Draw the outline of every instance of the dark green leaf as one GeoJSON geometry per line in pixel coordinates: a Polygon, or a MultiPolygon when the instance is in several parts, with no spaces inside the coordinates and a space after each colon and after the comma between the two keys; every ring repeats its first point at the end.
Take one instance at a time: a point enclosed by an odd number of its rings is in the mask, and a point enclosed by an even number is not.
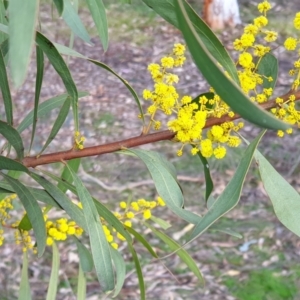
{"type": "Polygon", "coordinates": [[[271,88],[274,89],[277,80],[278,74],[278,63],[277,59],[273,54],[269,53],[266,53],[260,60],[258,66],[258,71],[257,69],[258,74],[264,75],[263,76],[263,87],[269,89],[267,88],[271,88]],[[271,81],[267,80],[270,76],[274,79],[271,81]]]}
{"type": "Polygon", "coordinates": [[[96,209],[94,202],[91,196],[86,188],[83,184],[79,177],[70,167],[69,170],[73,177],[74,183],[78,192],[78,196],[82,204],[84,216],[87,224],[87,231],[89,235],[90,239],[91,249],[94,263],[98,279],[105,292],[108,292],[113,290],[115,286],[113,269],[110,251],[110,247],[106,239],[99,216],[96,209]]]}
{"type": "Polygon", "coordinates": [[[4,105],[6,116],[6,117],[8,124],[12,125],[13,123],[13,106],[12,101],[8,80],[5,63],[4,58],[5,54],[2,51],[2,49],[0,49],[0,86],[2,94],[4,105]]]}
{"type": "Polygon", "coordinates": [[[204,279],[195,262],[185,249],[182,249],[180,245],[168,236],[162,232],[156,229],[152,226],[146,222],[146,226],[150,228],[154,234],[166,244],[172,251],[176,251],[176,253],[187,266],[195,275],[202,284],[204,284],[204,279]]]}
{"type": "Polygon", "coordinates": [[[71,99],[73,113],[75,126],[75,130],[77,131],[79,127],[78,114],[78,93],[77,89],[70,72],[65,62],[57,50],[52,42],[39,32],[36,32],[36,41],[39,46],[47,56],[50,62],[58,74],[60,76],[71,99]]]}
{"type": "Polygon", "coordinates": [[[87,3],[92,16],[97,29],[98,34],[103,46],[105,52],[107,50],[108,46],[108,29],[106,13],[104,5],[102,0],[87,0],[87,3]]]}
{"type": "Polygon", "coordinates": [[[205,196],[206,202],[207,202],[209,198],[214,187],[214,185],[210,174],[210,170],[209,165],[207,159],[200,153],[202,152],[198,152],[197,154],[201,161],[204,169],[204,173],[206,185],[206,191],[205,196]]]}
{"type": "MultiPolygon", "coordinates": [[[[4,26],[8,24],[6,15],[6,11],[3,1],[0,1],[0,27],[4,25],[4,26]]],[[[0,32],[0,44],[8,38],[8,32],[5,33],[5,32],[0,32]]],[[[1,31],[1,28],[0,30],[1,31]]]]}
{"type": "Polygon", "coordinates": [[[84,272],[91,272],[93,268],[94,265],[92,256],[90,252],[82,242],[75,237],[75,239],[74,237],[77,247],[77,249],[80,261],[80,266],[84,272]]]}
{"type": "Polygon", "coordinates": [[[24,155],[24,148],[22,139],[20,135],[17,130],[7,123],[2,121],[0,121],[0,134],[2,134],[14,148],[16,150],[17,156],[19,160],[22,160],[24,155]]]}
{"type": "MultiPolygon", "coordinates": [[[[185,0],[183,4],[184,5],[187,15],[193,25],[197,35],[201,40],[211,54],[224,68],[235,82],[239,85],[239,80],[236,68],[234,63],[226,50],[224,46],[217,37],[206,24],[197,14],[185,0]]],[[[167,0],[163,1],[153,0],[142,0],[163,18],[168,22],[177,28],[181,30],[180,19],[177,18],[176,13],[175,7],[177,0],[167,0]]]]}
{"type": "Polygon", "coordinates": [[[28,273],[28,253],[24,251],[23,255],[22,270],[21,281],[20,285],[19,292],[18,300],[31,300],[31,294],[29,282],[28,273]]]}
{"type": "Polygon", "coordinates": [[[37,72],[36,77],[35,94],[35,98],[33,116],[33,123],[31,140],[29,150],[30,151],[32,146],[35,134],[37,119],[38,110],[40,94],[42,85],[44,69],[44,57],[43,52],[37,45],[36,48],[36,56],[37,72]]]}
{"type": "Polygon", "coordinates": [[[52,245],[52,263],[50,279],[48,287],[46,300],[53,300],[57,299],[57,288],[59,280],[59,275],[60,257],[59,252],[57,246],[55,242],[52,245]]]}
{"type": "Polygon", "coordinates": [[[20,222],[18,226],[18,228],[24,230],[28,231],[32,229],[32,225],[27,214],[25,214],[25,215],[20,222]]]}
{"type": "Polygon", "coordinates": [[[230,181],[223,192],[215,202],[210,207],[206,214],[202,217],[201,221],[195,226],[191,234],[188,239],[188,242],[192,241],[206,230],[220,218],[235,207],[238,203],[245,178],[249,169],[252,159],[255,150],[258,144],[262,137],[263,131],[247,148],[232,179],[230,181]]]}
{"type": "Polygon", "coordinates": [[[68,115],[70,108],[70,103],[71,105],[70,99],[68,96],[64,103],[60,110],[60,111],[54,123],[48,138],[39,154],[40,154],[45,150],[55,137],[60,129],[64,123],[68,115]]]}
{"type": "Polygon", "coordinates": [[[59,16],[61,16],[63,12],[64,6],[64,1],[62,0],[53,0],[54,3],[57,9],[59,16]]]}
{"type": "MultiPolygon", "coordinates": [[[[37,117],[41,117],[45,115],[51,111],[52,110],[62,105],[65,101],[68,96],[67,94],[62,94],[62,95],[51,98],[47,100],[40,104],[38,108],[37,117]]],[[[22,132],[32,124],[33,116],[33,109],[23,120],[17,128],[18,132],[20,133],[22,132]]],[[[79,98],[89,95],[88,94],[87,92],[79,92],[79,98]]]]}
{"type": "Polygon", "coordinates": [[[132,228],[130,227],[126,227],[129,233],[131,233],[135,238],[138,241],[144,246],[153,257],[158,258],[158,256],[155,252],[151,246],[144,237],[132,228]]]}
{"type": "Polygon", "coordinates": [[[75,204],[57,187],[43,177],[35,173],[30,173],[30,176],[42,186],[55,200],[65,211],[71,218],[73,220],[82,228],[87,231],[87,227],[82,210],[75,204]]]}
{"type": "MultiPolygon", "coordinates": [[[[72,184],[73,180],[72,174],[69,171],[68,166],[69,167],[76,173],[77,173],[82,159],[78,158],[77,159],[73,159],[67,162],[68,167],[67,166],[64,166],[63,171],[61,176],[62,180],[66,181],[72,184]]],[[[58,188],[64,192],[64,194],[67,190],[66,186],[60,183],[58,183],[58,188]]]]}
{"type": "Polygon", "coordinates": [[[16,161],[6,157],[2,156],[0,156],[0,170],[13,170],[25,172],[28,172],[28,169],[20,163],[16,161]]]}
{"type": "Polygon", "coordinates": [[[288,125],[280,121],[251,101],[233,81],[227,77],[223,70],[218,65],[214,58],[208,50],[203,42],[199,37],[185,9],[183,0],[177,0],[175,5],[178,17],[180,27],[192,56],[198,68],[211,86],[215,89],[216,93],[232,108],[232,110],[241,115],[245,119],[263,128],[278,129],[284,130],[288,128],[288,125]]]}
{"type": "Polygon", "coordinates": [[[17,194],[25,209],[33,228],[34,233],[36,238],[39,257],[43,254],[46,244],[46,232],[44,219],[42,211],[33,195],[27,187],[17,180],[9,176],[2,174],[5,178],[7,182],[11,185],[15,192],[17,194]]]}
{"type": "Polygon", "coordinates": [[[34,42],[35,27],[39,8],[39,0],[29,0],[25,1],[21,0],[10,0],[8,9],[9,15],[9,33],[10,37],[9,44],[9,53],[12,78],[17,88],[21,85],[25,78],[34,42]]]}

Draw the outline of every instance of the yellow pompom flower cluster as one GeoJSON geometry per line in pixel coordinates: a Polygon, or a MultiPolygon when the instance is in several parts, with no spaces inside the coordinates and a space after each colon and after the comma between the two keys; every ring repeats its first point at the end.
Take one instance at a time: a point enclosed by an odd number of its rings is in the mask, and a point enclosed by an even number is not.
{"type": "MultiPolygon", "coordinates": [[[[183,147],[188,144],[192,145],[191,153],[194,155],[200,151],[204,157],[209,157],[213,156],[219,160],[224,157],[226,153],[226,148],[220,144],[225,144],[233,148],[240,144],[240,139],[236,136],[234,137],[230,135],[233,131],[237,131],[243,126],[230,128],[225,123],[221,136],[216,137],[207,131],[205,137],[203,130],[209,117],[213,117],[220,118],[225,115],[234,116],[229,106],[211,89],[209,91],[215,94],[210,100],[204,95],[195,101],[190,96],[185,95],[180,98],[175,86],[179,81],[178,76],[169,72],[169,69],[182,65],[185,59],[184,54],[185,46],[181,44],[175,44],[173,50],[172,55],[161,58],[161,64],[150,64],[148,68],[154,83],[154,91],[144,90],[143,94],[144,100],[151,100],[153,104],[148,107],[148,113],[145,115],[150,115],[150,123],[148,129],[152,124],[155,130],[161,129],[161,122],[155,119],[156,111],[161,111],[167,115],[176,115],[176,118],[170,120],[167,124],[168,128],[176,134],[175,138],[178,142],[182,143],[182,147],[177,151],[177,155],[181,156],[183,152],[183,147]]],[[[241,58],[241,63],[248,66],[249,64],[249,55],[241,58]]]]}
{"type": "MultiPolygon", "coordinates": [[[[289,71],[289,74],[295,78],[292,84],[292,89],[296,91],[299,87],[300,83],[300,48],[299,46],[300,42],[300,38],[297,39],[293,37],[289,37],[285,40],[284,45],[285,49],[289,51],[294,51],[298,50],[298,58],[294,63],[294,68],[289,71]]],[[[294,27],[298,30],[300,30],[300,12],[298,12],[295,17],[294,20],[294,27]]]]}
{"type": "Polygon", "coordinates": [[[80,150],[84,149],[84,145],[85,137],[82,135],[81,135],[79,131],[76,131],[74,135],[74,148],[80,150]]]}
{"type": "Polygon", "coordinates": [[[35,243],[32,239],[29,232],[30,231],[18,229],[14,231],[15,243],[18,245],[22,245],[22,251],[24,252],[28,252],[26,251],[31,250],[34,252],[32,253],[37,253],[37,250],[35,246],[35,243]]]}
{"type": "MultiPolygon", "coordinates": [[[[271,9],[271,5],[268,1],[264,1],[258,4],[258,10],[262,15],[254,19],[252,24],[245,25],[244,31],[240,39],[236,39],[233,44],[234,49],[241,52],[237,64],[242,68],[238,72],[241,87],[245,94],[250,95],[252,100],[261,103],[266,102],[273,92],[272,88],[259,92],[257,88],[263,84],[263,76],[257,73],[258,67],[262,57],[266,54],[270,52],[271,48],[262,44],[255,43],[258,35],[263,35],[266,42],[274,42],[277,38],[277,32],[264,29],[264,27],[268,25],[267,11],[271,9]]],[[[270,81],[274,80],[271,78],[266,78],[270,81]]]]}
{"type": "Polygon", "coordinates": [[[76,225],[77,224],[73,221],[65,218],[61,218],[53,221],[49,220],[47,215],[44,215],[47,234],[47,238],[46,242],[48,246],[52,245],[54,241],[65,241],[68,237],[69,236],[75,235],[79,236],[83,234],[83,229],[76,225]]]}
{"type": "Polygon", "coordinates": [[[5,226],[6,220],[10,219],[9,209],[10,210],[12,210],[14,208],[12,204],[12,200],[13,200],[17,197],[16,194],[12,194],[12,195],[6,197],[0,201],[0,223],[5,226]]]}
{"type": "MultiPolygon", "coordinates": [[[[121,212],[114,212],[114,214],[124,225],[128,227],[132,227],[132,219],[136,218],[137,216],[142,215],[143,219],[147,220],[151,218],[152,214],[151,215],[151,210],[157,207],[161,206],[165,206],[165,203],[161,197],[157,197],[156,201],[148,201],[144,199],[139,199],[128,204],[124,201],[121,201],[119,204],[121,212]]],[[[118,249],[119,245],[117,240],[114,238],[116,238],[120,241],[125,241],[125,237],[121,233],[117,232],[115,228],[112,227],[107,224],[102,225],[107,240],[113,248],[118,249]]],[[[103,224],[106,221],[102,220],[103,224]]]]}

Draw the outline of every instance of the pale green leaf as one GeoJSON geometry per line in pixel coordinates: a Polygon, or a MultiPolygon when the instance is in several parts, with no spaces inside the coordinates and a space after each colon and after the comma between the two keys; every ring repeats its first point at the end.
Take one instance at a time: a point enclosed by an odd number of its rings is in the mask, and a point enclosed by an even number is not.
{"type": "Polygon", "coordinates": [[[184,201],[182,193],[180,188],[174,176],[170,172],[161,156],[158,156],[155,152],[143,150],[135,149],[129,149],[125,151],[133,153],[143,161],[147,167],[150,173],[155,185],[156,189],[158,193],[163,199],[167,205],[174,213],[188,222],[194,224],[198,223],[201,217],[197,215],[190,211],[183,209],[184,201]]]}
{"type": "Polygon", "coordinates": [[[116,284],[114,292],[112,296],[114,298],[119,294],[123,286],[126,274],[126,266],[124,260],[122,256],[117,250],[113,249],[111,249],[111,253],[113,262],[115,267],[116,273],[116,284]]]}
{"type": "Polygon", "coordinates": [[[107,50],[108,46],[108,29],[106,13],[104,5],[102,0],[87,0],[87,4],[91,13],[93,19],[95,23],[99,37],[102,43],[105,52],[107,50]]]}
{"type": "Polygon", "coordinates": [[[10,0],[8,9],[9,15],[9,52],[11,71],[12,77],[16,87],[19,87],[24,81],[29,63],[33,45],[34,45],[34,41],[35,27],[38,13],[39,5],[39,0],[10,0]]]}
{"type": "Polygon", "coordinates": [[[82,204],[84,216],[87,224],[87,231],[89,235],[90,239],[91,250],[96,271],[98,279],[102,287],[105,292],[109,292],[113,290],[115,286],[113,269],[110,248],[106,239],[98,213],[93,200],[90,194],[86,188],[83,184],[78,175],[70,168],[69,169],[70,173],[72,174],[74,183],[78,192],[78,196],[82,204]]]}
{"type": "Polygon", "coordinates": [[[52,263],[50,279],[48,287],[46,300],[53,300],[57,299],[57,290],[59,279],[60,256],[56,243],[55,244],[55,241],[52,245],[52,263]]]}
{"type": "Polygon", "coordinates": [[[282,177],[264,157],[258,150],[254,153],[264,187],[271,200],[275,213],[281,223],[291,231],[300,237],[300,197],[298,192],[282,177]]]}
{"type": "Polygon", "coordinates": [[[79,17],[70,0],[64,0],[64,6],[63,10],[62,17],[66,23],[75,35],[76,35],[84,41],[88,43],[91,43],[89,35],[81,21],[79,17]]]}
{"type": "Polygon", "coordinates": [[[78,282],[77,285],[77,300],[86,300],[86,278],[85,274],[82,269],[80,265],[79,266],[78,282]]]}
{"type": "Polygon", "coordinates": [[[200,222],[196,224],[191,234],[188,239],[188,243],[193,240],[200,235],[206,230],[220,218],[235,207],[238,203],[245,178],[249,169],[255,149],[260,141],[264,132],[262,132],[247,148],[241,160],[235,173],[223,192],[218,198],[210,207],[206,214],[202,218],[200,222]]]}
{"type": "Polygon", "coordinates": [[[128,247],[131,253],[132,257],[132,258],[134,262],[137,274],[139,283],[140,299],[142,300],[146,300],[145,291],[145,285],[144,280],[140,263],[139,259],[135,250],[131,244],[129,242],[128,247]]]}
{"type": "Polygon", "coordinates": [[[19,291],[19,293],[18,300],[31,300],[31,294],[29,282],[28,273],[28,253],[24,251],[23,256],[22,268],[21,281],[19,291]]]}
{"type": "Polygon", "coordinates": [[[204,280],[202,275],[200,271],[195,262],[185,249],[181,248],[181,246],[176,242],[168,236],[162,232],[156,229],[148,223],[146,221],[146,226],[151,229],[152,232],[167,245],[173,251],[174,251],[187,266],[195,275],[202,284],[204,284],[204,280]]]}

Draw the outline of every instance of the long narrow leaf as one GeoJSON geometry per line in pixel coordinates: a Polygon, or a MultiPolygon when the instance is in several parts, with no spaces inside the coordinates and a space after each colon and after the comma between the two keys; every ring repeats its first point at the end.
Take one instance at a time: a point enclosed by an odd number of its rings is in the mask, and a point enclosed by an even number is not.
{"type": "MultiPolygon", "coordinates": [[[[68,96],[67,94],[63,94],[49,99],[40,104],[38,108],[37,117],[39,118],[45,115],[51,111],[52,110],[62,105],[65,101],[68,96]]],[[[29,112],[29,113],[18,126],[17,129],[18,132],[21,133],[32,124],[33,118],[33,110],[29,112]]],[[[81,91],[80,93],[79,91],[79,98],[89,95],[87,94],[89,93],[81,91]]]]}
{"type": "MultiPolygon", "coordinates": [[[[97,200],[93,198],[94,203],[96,207],[96,209],[99,215],[100,216],[106,220],[111,226],[115,228],[117,232],[121,233],[129,243],[132,241],[131,237],[128,233],[124,228],[123,224],[117,219],[113,213],[97,200]]],[[[49,172],[45,171],[42,172],[69,190],[76,195],[78,195],[78,193],[75,186],[65,181],[49,172]]]]}
{"type": "Polygon", "coordinates": [[[133,153],[143,161],[147,167],[150,173],[155,185],[156,189],[158,193],[163,199],[167,205],[174,213],[188,222],[196,224],[200,221],[201,217],[197,215],[190,211],[183,209],[184,201],[182,193],[180,188],[174,176],[170,173],[169,169],[165,167],[166,164],[164,163],[163,158],[150,151],[135,149],[128,149],[126,152],[133,153]]]}
{"type": "Polygon", "coordinates": [[[139,259],[135,250],[131,244],[129,242],[128,246],[130,251],[132,255],[132,256],[134,262],[137,274],[139,283],[140,297],[141,300],[146,300],[145,291],[145,285],[144,280],[140,263],[139,259]]]}
{"type": "Polygon", "coordinates": [[[148,251],[153,257],[158,258],[158,256],[155,252],[151,246],[144,237],[132,228],[130,227],[126,227],[127,231],[133,235],[137,241],[139,241],[148,251]]]}
{"type": "Polygon", "coordinates": [[[98,34],[103,46],[105,52],[107,50],[108,46],[108,29],[106,13],[104,5],[102,0],[87,0],[87,3],[92,16],[97,29],[98,34]]]}
{"type": "Polygon", "coordinates": [[[278,74],[278,61],[276,57],[272,54],[271,53],[267,53],[260,59],[258,67],[258,73],[263,76],[263,87],[268,89],[269,88],[270,88],[274,89],[277,80],[278,74]],[[267,79],[271,77],[274,80],[270,81],[267,79]]]}
{"type": "Polygon", "coordinates": [[[7,123],[2,121],[0,121],[0,134],[2,134],[14,148],[16,150],[17,156],[19,160],[22,160],[24,156],[24,148],[22,139],[20,135],[17,130],[7,123]]]}
{"type": "MultiPolygon", "coordinates": [[[[233,80],[239,85],[239,80],[236,69],[235,65],[225,48],[217,37],[206,24],[197,14],[188,3],[184,0],[183,4],[189,19],[190,19],[198,36],[205,45],[209,51],[220,64],[228,73],[233,80]]],[[[168,22],[180,30],[181,28],[180,20],[179,20],[176,15],[175,5],[178,0],[166,0],[162,1],[152,0],[141,0],[145,3],[150,7],[163,18],[168,22]]]]}
{"type": "Polygon", "coordinates": [[[72,31],[72,32],[83,40],[88,43],[91,43],[89,35],[81,21],[79,17],[70,0],[64,0],[64,6],[63,10],[62,17],[66,23],[72,31]]]}
{"type": "Polygon", "coordinates": [[[13,108],[12,101],[8,80],[5,63],[4,59],[5,53],[3,56],[2,49],[0,49],[0,86],[4,103],[4,105],[6,116],[7,121],[9,125],[13,125],[13,108]]]}
{"type": "Polygon", "coordinates": [[[77,131],[79,126],[78,115],[78,93],[77,89],[70,72],[65,62],[51,41],[47,39],[44,35],[37,31],[36,36],[36,41],[39,46],[47,56],[50,62],[62,80],[68,93],[71,98],[72,107],[75,126],[75,130],[77,131]]]}
{"type": "Polygon", "coordinates": [[[23,254],[22,271],[20,287],[19,292],[18,300],[31,300],[31,294],[29,282],[28,273],[28,254],[29,253],[25,252],[23,254]]]}
{"type": "Polygon", "coordinates": [[[80,265],[79,266],[78,282],[77,285],[77,300],[86,300],[86,278],[85,274],[82,269],[80,265]]]}
{"type": "Polygon", "coordinates": [[[62,0],[53,0],[54,3],[57,9],[59,16],[61,16],[63,12],[64,6],[64,1],[62,0]]]}
{"type": "Polygon", "coordinates": [[[60,257],[58,249],[56,243],[53,243],[52,246],[52,263],[50,279],[48,287],[46,300],[55,300],[57,296],[57,290],[59,275],[60,257]]]}
{"type": "Polygon", "coordinates": [[[10,0],[8,9],[9,13],[9,34],[10,38],[9,43],[9,51],[11,70],[12,77],[14,82],[17,87],[21,85],[25,78],[34,42],[35,27],[36,23],[39,5],[39,0],[29,0],[25,1],[21,0],[10,0]]]}
{"type": "Polygon", "coordinates": [[[30,173],[30,176],[42,186],[55,200],[65,211],[77,224],[85,230],[87,230],[87,226],[84,217],[82,210],[75,204],[57,187],[43,177],[35,173],[30,173]]]}
{"type": "Polygon", "coordinates": [[[76,244],[80,262],[80,268],[85,272],[91,272],[93,268],[93,264],[94,265],[92,256],[90,252],[85,246],[82,242],[75,237],[74,239],[75,239],[76,244]]]}
{"type": "Polygon", "coordinates": [[[89,235],[91,248],[92,253],[95,267],[98,279],[105,292],[109,292],[113,290],[115,286],[114,275],[110,250],[110,246],[109,246],[104,233],[101,222],[99,217],[93,200],[91,196],[86,188],[76,173],[69,167],[69,171],[71,172],[78,194],[80,200],[83,206],[83,211],[84,215],[87,225],[87,231],[89,235]]]}
{"type": "Polygon", "coordinates": [[[112,248],[111,253],[114,264],[116,272],[116,284],[114,292],[112,296],[114,298],[119,294],[123,286],[126,274],[126,266],[124,260],[122,256],[117,250],[113,249],[112,248]]]}
{"type": "MultiPolygon", "coordinates": [[[[0,1],[0,26],[3,25],[7,25],[8,23],[6,17],[6,11],[3,1],[0,1]]],[[[4,32],[0,32],[0,44],[5,40],[8,38],[8,34],[4,32]]]]}
{"type": "MultiPolygon", "coordinates": [[[[73,159],[67,162],[67,165],[76,173],[77,173],[82,159],[78,158],[77,159],[73,159]]],[[[69,171],[68,167],[66,166],[64,166],[63,171],[61,177],[64,181],[70,182],[72,185],[73,179],[72,175],[69,171]]],[[[58,183],[57,187],[65,193],[67,190],[66,186],[60,183],[58,183]]]]}
{"type": "Polygon", "coordinates": [[[195,275],[202,284],[204,284],[204,281],[203,276],[200,271],[195,262],[185,249],[182,248],[180,249],[181,246],[176,242],[173,240],[168,236],[162,232],[156,229],[152,226],[146,222],[145,225],[149,228],[150,228],[152,232],[168,246],[172,251],[176,251],[176,253],[187,266],[195,275]]]}
{"type": "Polygon", "coordinates": [[[185,9],[183,0],[177,0],[175,5],[179,23],[180,24],[180,28],[196,65],[208,82],[215,90],[218,95],[237,113],[241,115],[245,119],[255,124],[264,128],[284,130],[288,128],[288,125],[280,121],[251,101],[233,81],[227,77],[223,70],[221,70],[213,56],[209,52],[205,45],[199,37],[185,9]]]}
{"type": "Polygon", "coordinates": [[[233,177],[223,192],[219,197],[212,205],[207,212],[202,218],[200,222],[195,226],[191,234],[188,239],[188,242],[192,241],[206,230],[220,218],[235,207],[238,203],[245,178],[249,169],[253,156],[255,150],[257,146],[261,139],[264,132],[262,132],[247,148],[233,177]]]}
{"type": "Polygon", "coordinates": [[[17,171],[28,172],[28,170],[25,166],[18,162],[9,158],[2,156],[0,156],[0,170],[13,170],[17,171]]]}
{"type": "Polygon", "coordinates": [[[204,173],[206,185],[206,189],[205,198],[207,202],[209,198],[214,187],[214,186],[210,173],[209,165],[207,159],[200,153],[202,152],[198,152],[198,156],[200,159],[202,163],[204,169],[204,173]]]}
{"type": "Polygon", "coordinates": [[[33,228],[34,233],[36,238],[38,252],[39,258],[43,254],[46,244],[46,234],[45,223],[42,211],[33,195],[28,188],[16,179],[13,178],[2,173],[6,180],[12,187],[18,196],[24,207],[31,223],[33,228]]]}
{"type": "Polygon", "coordinates": [[[40,95],[42,85],[44,69],[44,55],[42,50],[37,46],[36,47],[36,58],[37,72],[36,77],[35,94],[34,109],[32,127],[32,133],[29,151],[31,150],[35,134],[37,119],[38,110],[40,95]]]}
{"type": "Polygon", "coordinates": [[[39,154],[41,154],[48,146],[53,140],[64,123],[68,115],[70,108],[70,106],[71,102],[69,97],[68,96],[64,103],[59,112],[57,117],[54,123],[48,138],[39,154]]]}
{"type": "Polygon", "coordinates": [[[258,166],[261,178],[265,189],[271,201],[276,215],[281,223],[285,226],[291,231],[300,237],[300,197],[298,192],[279,174],[262,154],[257,150],[254,155],[258,166]]]}

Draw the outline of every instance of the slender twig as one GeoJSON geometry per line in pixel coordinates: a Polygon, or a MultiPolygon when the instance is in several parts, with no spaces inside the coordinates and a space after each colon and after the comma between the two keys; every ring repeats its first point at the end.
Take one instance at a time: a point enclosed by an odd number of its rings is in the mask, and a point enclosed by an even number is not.
{"type": "MultiPolygon", "coordinates": [[[[63,160],[69,160],[77,158],[100,155],[107,153],[110,153],[128,148],[130,148],[165,140],[172,140],[176,134],[170,130],[166,130],[150,134],[142,135],[103,145],[99,145],[85,148],[81,150],[70,149],[70,150],[46,154],[36,157],[38,156],[25,157],[22,162],[24,166],[29,167],[34,167],[38,166],[62,161],[63,160]]],[[[229,121],[235,120],[242,117],[236,113],[232,118],[227,115],[220,118],[209,118],[206,123],[205,128],[207,128],[229,121]]],[[[268,110],[277,106],[277,105],[274,99],[260,105],[261,109],[268,110]]],[[[300,100],[300,91],[295,92],[289,92],[281,97],[284,101],[288,100],[290,95],[294,95],[296,100],[300,100]]]]}

